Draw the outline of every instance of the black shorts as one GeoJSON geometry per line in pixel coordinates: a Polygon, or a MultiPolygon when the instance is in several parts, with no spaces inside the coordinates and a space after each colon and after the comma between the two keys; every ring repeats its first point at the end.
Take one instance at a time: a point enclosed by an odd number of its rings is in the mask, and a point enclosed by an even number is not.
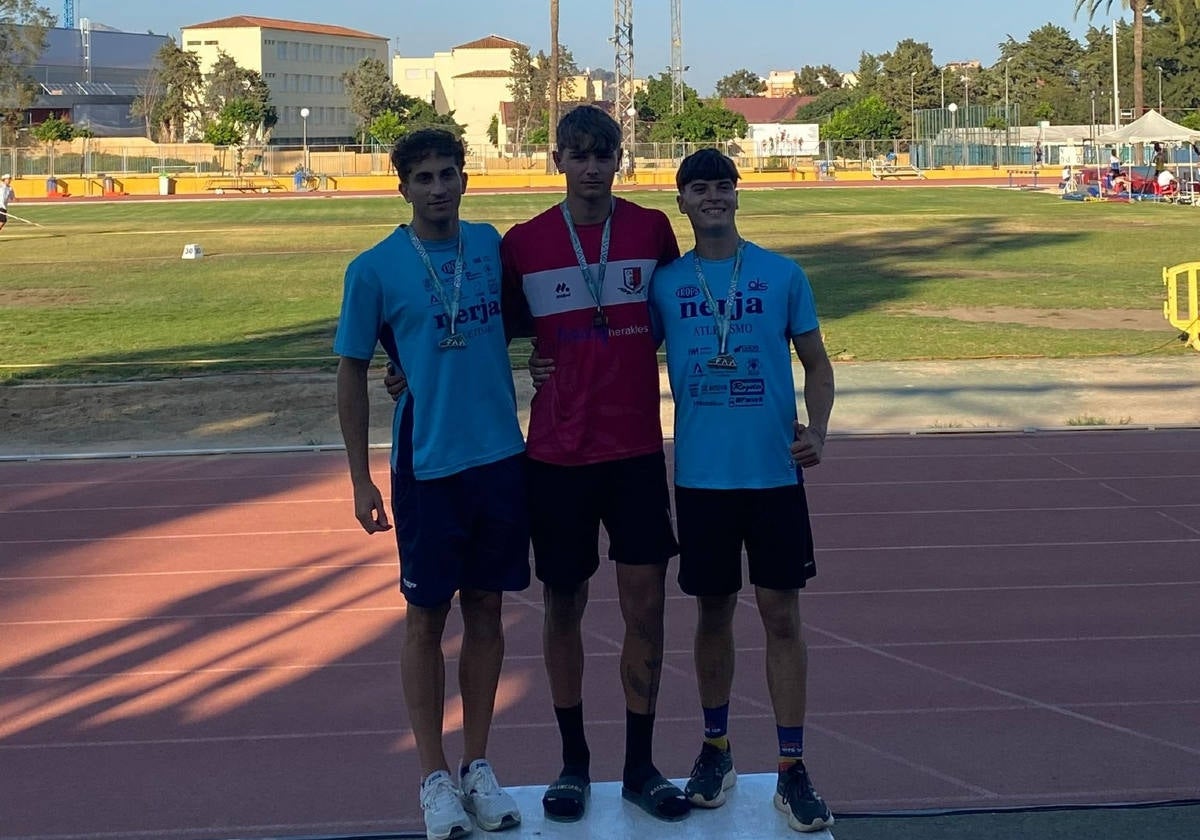
{"type": "Polygon", "coordinates": [[[592,576],[599,567],[599,526],[603,524],[610,540],[609,556],[614,562],[631,565],[664,564],[679,551],[671,526],[670,499],[664,453],[659,453],[582,466],[562,466],[529,460],[528,479],[531,533],[537,578],[553,589],[573,590],[592,576]]]}
{"type": "Polygon", "coordinates": [[[3,210],[0,210],[0,223],[6,223],[8,219],[7,209],[3,210]]]}
{"type": "Polygon", "coordinates": [[[807,499],[803,483],[781,487],[764,489],[717,490],[676,487],[675,494],[680,545],[679,585],[684,592],[693,596],[718,596],[734,594],[742,588],[742,550],[744,545],[748,560],[749,579],[752,585],[773,590],[801,589],[816,571],[807,499]]]}
{"type": "Polygon", "coordinates": [[[525,500],[525,456],[521,454],[437,479],[417,480],[410,474],[392,472],[392,505],[397,543],[400,549],[401,588],[406,600],[417,606],[434,607],[448,602],[458,590],[469,589],[495,592],[524,590],[530,583],[528,518],[525,500]]]}

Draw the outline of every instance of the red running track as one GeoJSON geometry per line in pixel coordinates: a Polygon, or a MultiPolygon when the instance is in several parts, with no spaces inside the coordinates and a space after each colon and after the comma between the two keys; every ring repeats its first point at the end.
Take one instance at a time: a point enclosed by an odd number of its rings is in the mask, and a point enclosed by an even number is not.
{"type": "MultiPolygon", "coordinates": [[[[418,829],[417,772],[398,679],[398,641],[404,616],[391,535],[368,537],[355,525],[341,452],[0,463],[0,838],[210,838],[379,832],[418,829]]],[[[1196,796],[1200,773],[1200,564],[1200,429],[833,439],[809,482],[820,573],[802,599],[811,653],[808,766],[836,812],[1170,800],[1196,796]]],[[[541,785],[558,770],[558,744],[540,657],[541,595],[533,588],[507,601],[508,652],[491,752],[506,785],[541,785]]],[[[619,778],[624,708],[615,674],[620,625],[610,570],[601,570],[587,617],[587,718],[597,780],[619,778]]],[[[690,661],[691,604],[672,585],[655,757],[668,776],[686,775],[697,747],[700,724],[690,661]]],[[[761,665],[761,635],[750,598],[742,601],[732,734],[742,772],[770,770],[776,749],[761,665]]],[[[453,666],[459,633],[452,627],[445,644],[453,666]]]]}

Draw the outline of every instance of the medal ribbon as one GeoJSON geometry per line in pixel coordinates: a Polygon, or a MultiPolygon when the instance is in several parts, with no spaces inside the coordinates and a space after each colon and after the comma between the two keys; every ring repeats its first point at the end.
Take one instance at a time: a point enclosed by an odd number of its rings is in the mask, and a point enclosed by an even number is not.
{"type": "Polygon", "coordinates": [[[595,304],[598,316],[603,310],[601,303],[603,286],[610,248],[611,228],[612,220],[615,210],[615,198],[610,205],[610,212],[606,218],[602,234],[599,261],[595,278],[592,274],[569,209],[566,200],[560,203],[560,209],[567,227],[578,264],[590,294],[595,304]]]}
{"type": "Polygon", "coordinates": [[[449,334],[454,335],[456,331],[456,321],[460,310],[461,290],[464,274],[464,233],[460,225],[454,269],[453,294],[447,301],[444,284],[439,273],[435,268],[423,244],[411,226],[407,226],[407,231],[412,246],[426,269],[437,296],[447,316],[449,334]]]}
{"type": "Polygon", "coordinates": [[[745,244],[745,240],[739,239],[724,310],[720,309],[711,291],[704,274],[699,256],[693,251],[693,263],[698,282],[713,316],[719,341],[719,354],[725,356],[737,289],[739,284],[745,244]]]}

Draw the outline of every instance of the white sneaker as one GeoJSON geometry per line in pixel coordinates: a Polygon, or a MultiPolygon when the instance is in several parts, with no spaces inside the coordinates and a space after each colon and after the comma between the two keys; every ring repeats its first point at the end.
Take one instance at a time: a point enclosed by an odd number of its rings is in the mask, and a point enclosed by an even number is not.
{"type": "Polygon", "coordinates": [[[470,818],[464,809],[460,792],[448,771],[440,770],[432,773],[422,782],[420,793],[420,801],[424,816],[428,840],[451,840],[468,835],[473,830],[470,818]]]}
{"type": "Polygon", "coordinates": [[[487,831],[493,831],[511,828],[521,823],[521,816],[515,800],[501,788],[487,759],[477,759],[470,764],[466,773],[462,778],[462,788],[466,809],[474,815],[479,827],[487,831]]]}

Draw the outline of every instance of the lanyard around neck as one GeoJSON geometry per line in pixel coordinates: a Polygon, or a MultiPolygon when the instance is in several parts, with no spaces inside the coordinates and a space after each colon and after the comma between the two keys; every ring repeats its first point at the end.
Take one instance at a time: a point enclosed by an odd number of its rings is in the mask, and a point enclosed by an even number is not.
{"type": "Polygon", "coordinates": [[[559,206],[568,230],[578,264],[590,294],[596,307],[597,313],[602,313],[602,294],[610,247],[612,218],[615,214],[615,199],[610,200],[610,211],[605,221],[601,239],[601,245],[598,266],[594,277],[584,253],[580,239],[565,199],[559,206]]]}
{"type": "Polygon", "coordinates": [[[700,258],[693,249],[693,262],[697,279],[707,304],[712,312],[719,342],[719,354],[726,354],[727,342],[739,283],[745,245],[745,240],[739,239],[725,305],[723,311],[715,299],[705,277],[700,258]]]}
{"type": "Polygon", "coordinates": [[[448,300],[440,274],[435,268],[422,242],[411,226],[406,227],[411,244],[424,266],[437,296],[442,305],[448,320],[448,331],[453,336],[456,331],[456,323],[460,308],[461,290],[464,274],[464,251],[465,233],[460,225],[458,235],[457,250],[454,267],[454,276],[451,295],[448,300]]]}

